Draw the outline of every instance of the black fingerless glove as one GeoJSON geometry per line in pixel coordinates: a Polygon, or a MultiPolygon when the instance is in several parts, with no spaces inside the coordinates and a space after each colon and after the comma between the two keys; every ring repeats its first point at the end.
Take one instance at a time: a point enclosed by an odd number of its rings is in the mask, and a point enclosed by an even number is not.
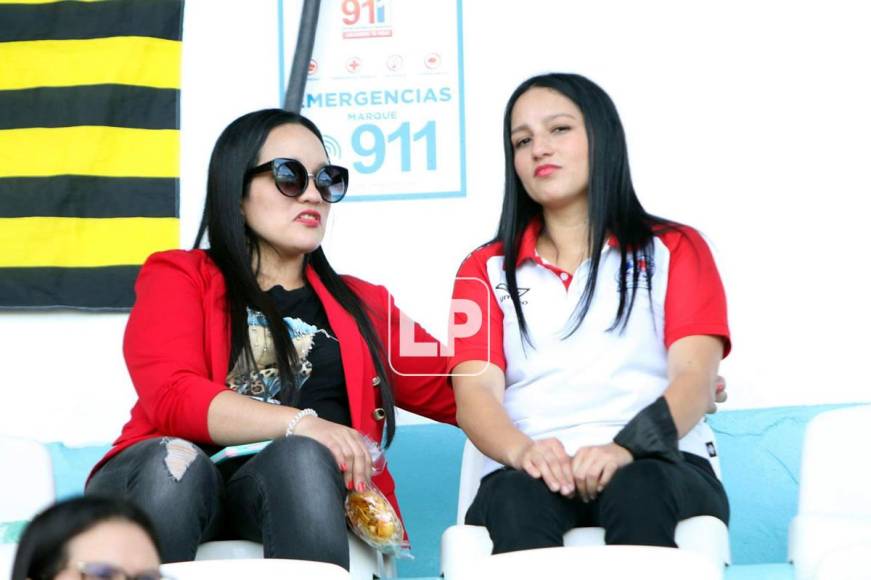
{"type": "Polygon", "coordinates": [[[684,459],[678,449],[677,429],[664,397],[660,397],[638,413],[614,438],[615,443],[627,449],[635,459],[655,457],[674,462],[679,462],[684,459]]]}

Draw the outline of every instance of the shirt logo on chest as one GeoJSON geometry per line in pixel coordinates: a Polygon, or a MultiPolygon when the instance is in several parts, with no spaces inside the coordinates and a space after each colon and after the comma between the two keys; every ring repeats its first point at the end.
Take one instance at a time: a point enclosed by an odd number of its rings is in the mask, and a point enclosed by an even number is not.
{"type": "MultiPolygon", "coordinates": [[[[506,283],[500,282],[494,289],[501,292],[498,297],[498,301],[501,303],[506,300],[510,300],[510,295],[508,287],[506,283]]],[[[522,297],[529,292],[530,288],[522,288],[518,287],[518,296],[521,300],[521,305],[525,305],[529,302],[522,297]]]]}
{"type": "MultiPolygon", "coordinates": [[[[630,256],[627,256],[627,261],[622,272],[625,273],[626,288],[630,290],[639,288],[647,290],[651,290],[652,278],[655,269],[652,256],[646,257],[639,257],[637,261],[630,256]],[[636,263],[638,273],[637,282],[635,278],[636,263]]],[[[618,290],[622,279],[619,268],[616,279],[618,290]]]]}

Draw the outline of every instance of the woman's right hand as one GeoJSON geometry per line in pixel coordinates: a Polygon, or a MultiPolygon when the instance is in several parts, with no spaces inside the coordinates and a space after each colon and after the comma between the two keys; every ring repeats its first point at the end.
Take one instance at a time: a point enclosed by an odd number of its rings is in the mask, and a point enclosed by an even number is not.
{"type": "Polygon", "coordinates": [[[556,437],[539,440],[531,440],[525,445],[511,462],[515,469],[524,471],[532,477],[538,479],[542,479],[551,491],[566,496],[571,496],[575,491],[575,484],[572,469],[572,459],[567,453],[562,443],[556,437]]]}
{"type": "Polygon", "coordinates": [[[339,468],[343,473],[345,484],[348,490],[355,489],[360,492],[367,488],[372,472],[372,459],[360,433],[354,429],[313,416],[306,416],[301,419],[294,430],[294,435],[306,436],[316,440],[327,447],[333,455],[339,468]]]}

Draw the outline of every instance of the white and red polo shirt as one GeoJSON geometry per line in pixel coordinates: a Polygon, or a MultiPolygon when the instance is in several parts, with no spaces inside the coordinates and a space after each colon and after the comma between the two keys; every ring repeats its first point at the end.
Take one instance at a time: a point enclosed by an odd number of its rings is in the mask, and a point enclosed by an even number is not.
{"type": "MultiPolygon", "coordinates": [[[[641,268],[634,305],[626,327],[612,330],[619,302],[620,250],[609,242],[602,251],[595,294],[582,325],[567,337],[589,274],[590,260],[583,262],[575,272],[566,272],[539,257],[535,245],[543,224],[535,219],[522,235],[516,270],[518,289],[531,343],[522,344],[516,313],[508,292],[501,243],[495,242],[474,251],[461,265],[454,288],[454,298],[476,301],[484,315],[480,330],[469,337],[457,337],[451,367],[468,360],[490,361],[505,372],[506,388],[503,404],[515,427],[533,439],[557,437],[571,456],[581,447],[608,443],[640,411],[663,394],[667,387],[667,348],[678,339],[692,335],[711,335],[723,338],[725,356],[731,348],[723,286],[709,248],[698,232],[684,225],[654,236],[650,263],[628,264],[627,282],[632,285],[632,268],[641,268]]],[[[708,459],[719,476],[719,466],[713,432],[703,419],[679,441],[680,449],[708,459]]],[[[501,466],[489,458],[482,476],[501,466]]]]}

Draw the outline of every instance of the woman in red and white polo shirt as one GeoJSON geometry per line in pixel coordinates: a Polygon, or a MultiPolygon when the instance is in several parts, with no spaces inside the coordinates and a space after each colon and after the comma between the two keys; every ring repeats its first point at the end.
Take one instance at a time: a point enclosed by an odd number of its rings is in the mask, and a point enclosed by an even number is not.
{"type": "Polygon", "coordinates": [[[481,331],[457,340],[452,364],[459,423],[474,444],[489,458],[478,494],[466,517],[466,523],[487,526],[494,543],[494,553],[561,545],[564,532],[576,526],[604,526],[607,543],[673,546],[676,522],[697,515],[712,515],[728,523],[729,503],[718,476],[717,445],[703,415],[712,407],[719,362],[731,350],[724,291],[710,251],[701,236],[691,228],[653,216],[643,209],[632,186],[623,128],[609,95],[590,80],[575,74],[549,74],[528,79],[510,96],[505,115],[506,189],[497,238],[474,251],[460,267],[453,297],[478,302],[484,315],[481,331]]]}

